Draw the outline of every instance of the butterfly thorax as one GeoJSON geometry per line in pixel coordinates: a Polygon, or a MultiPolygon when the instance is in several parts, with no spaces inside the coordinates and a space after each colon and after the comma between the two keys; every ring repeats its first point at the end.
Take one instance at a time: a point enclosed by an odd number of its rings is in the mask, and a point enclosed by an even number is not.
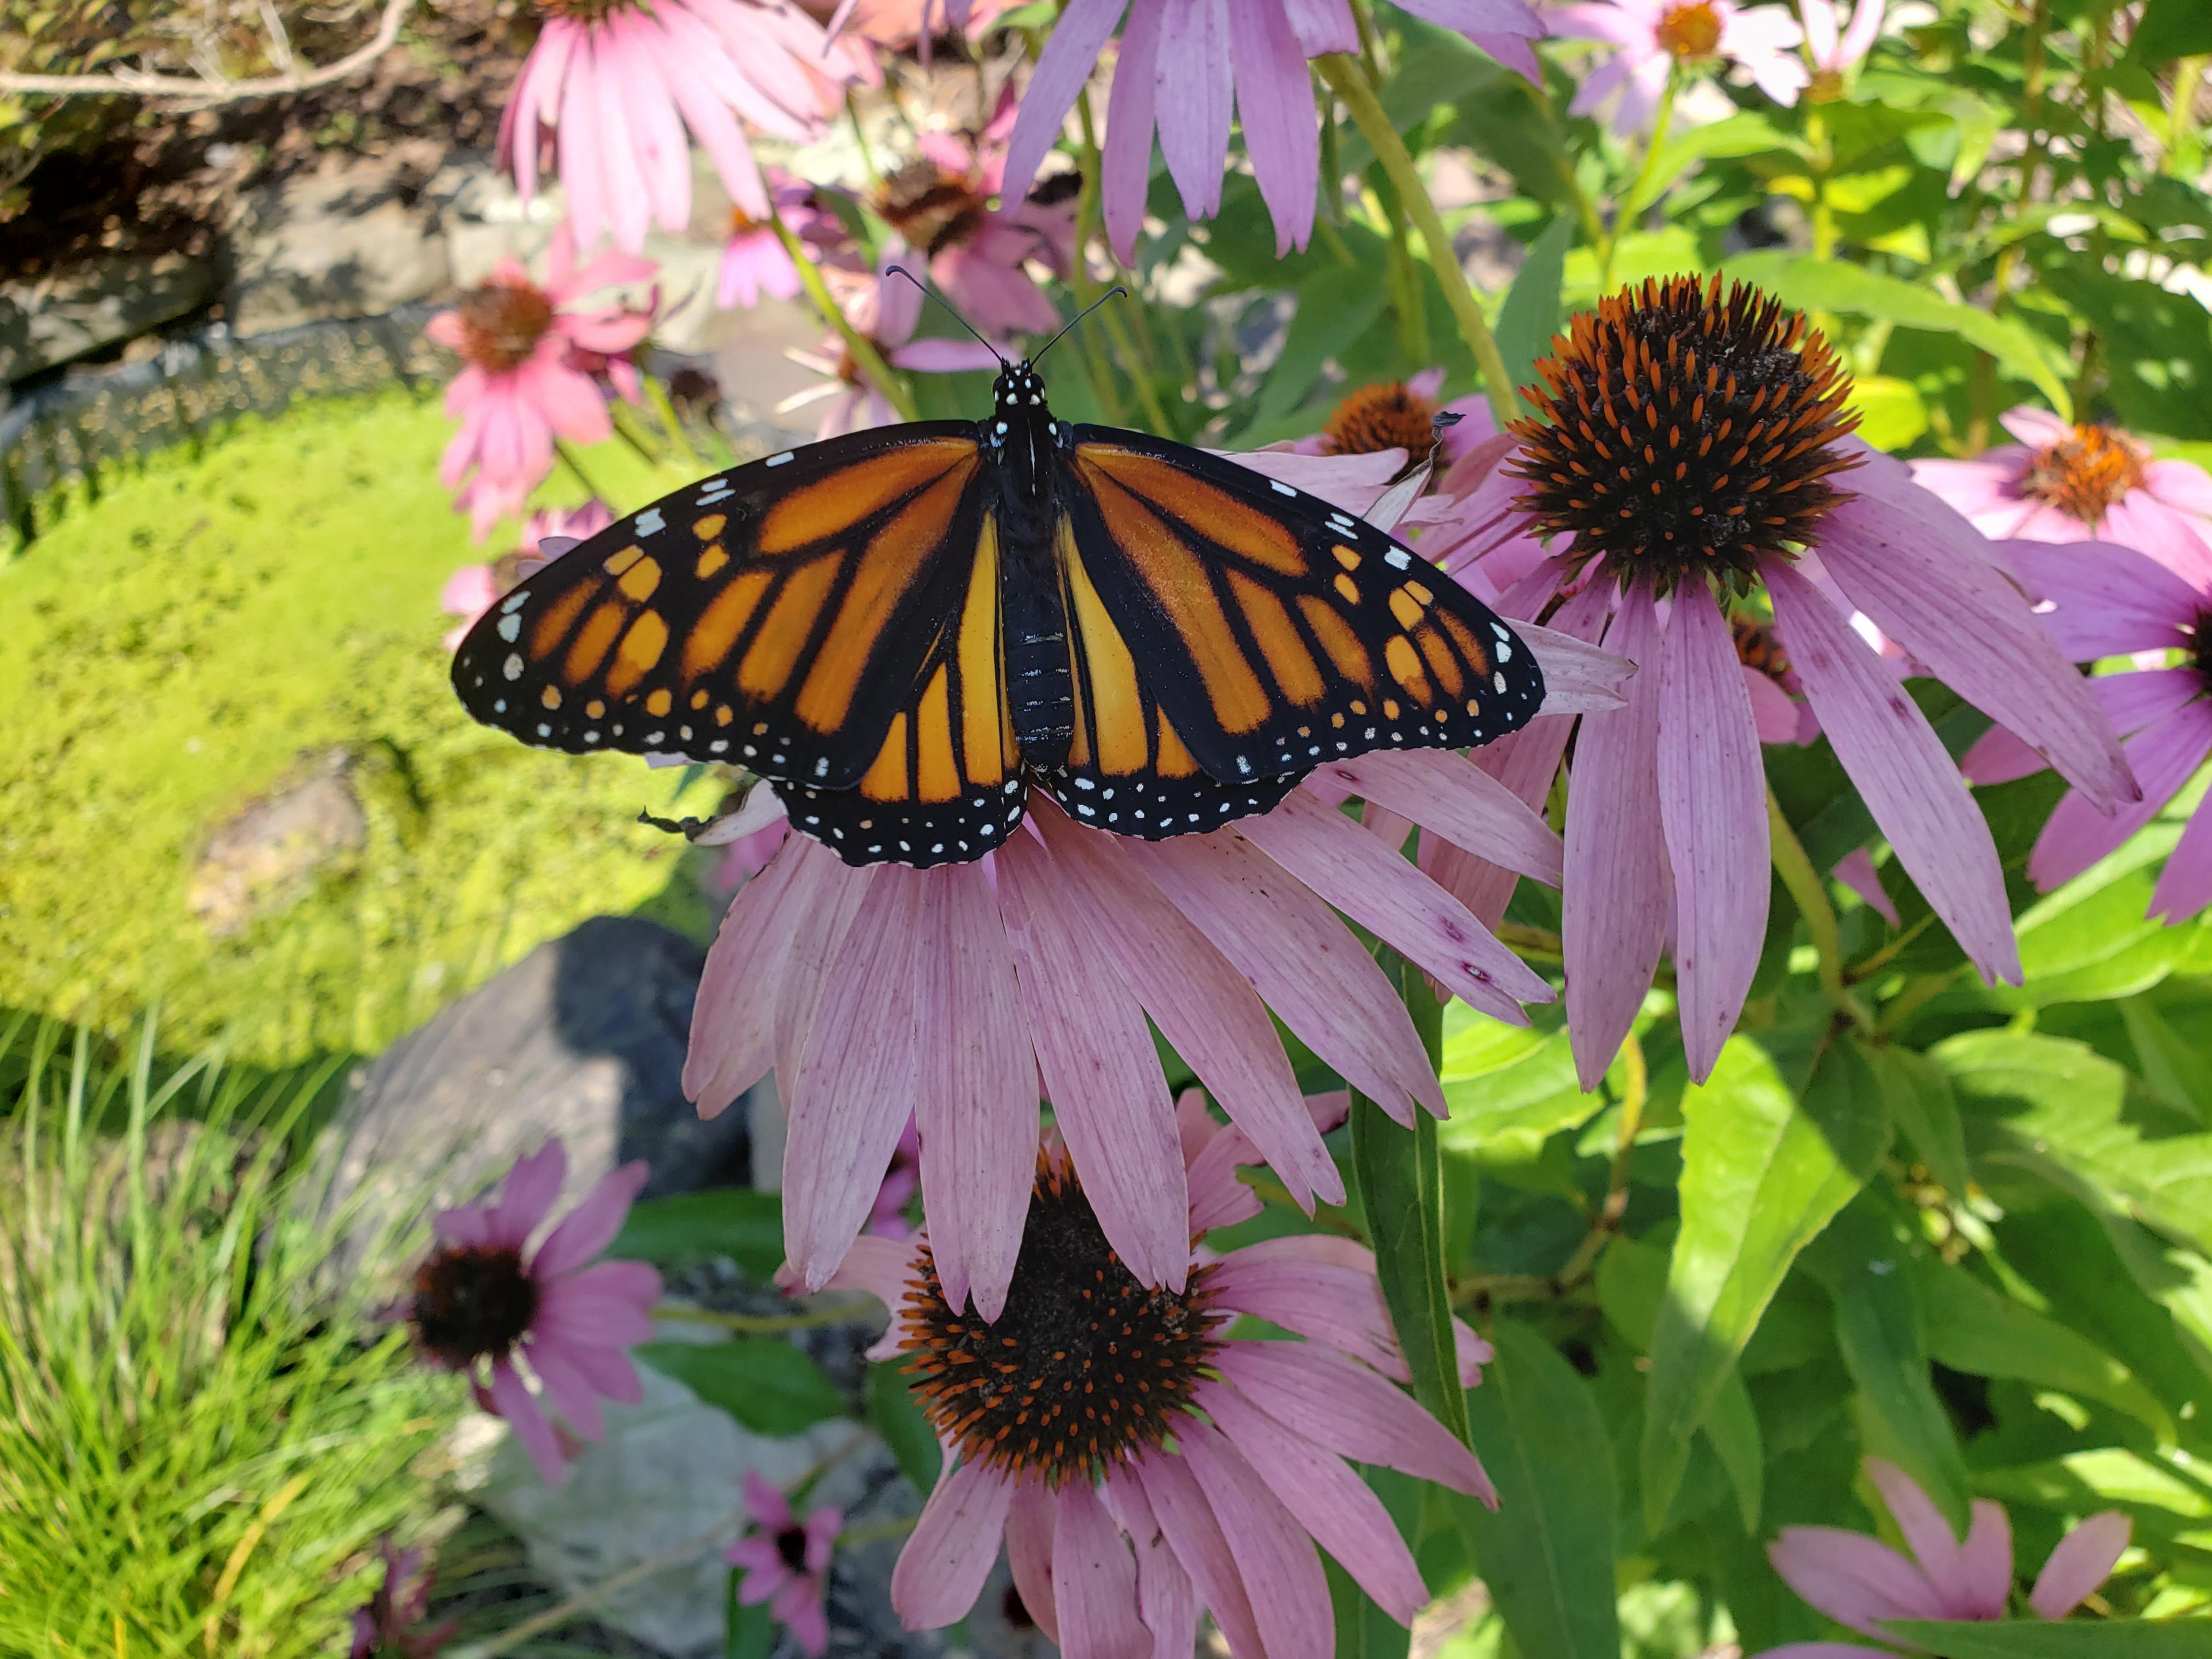
{"type": "Polygon", "coordinates": [[[994,411],[981,432],[997,489],[994,509],[1002,567],[1001,599],[1010,716],[1023,757],[1033,766],[1048,769],[1064,763],[1073,734],[1075,712],[1060,559],[1054,544],[1062,517],[1057,483],[1060,453],[1070,442],[1068,429],[1051,415],[1041,378],[1024,362],[1002,371],[994,385],[994,411]]]}

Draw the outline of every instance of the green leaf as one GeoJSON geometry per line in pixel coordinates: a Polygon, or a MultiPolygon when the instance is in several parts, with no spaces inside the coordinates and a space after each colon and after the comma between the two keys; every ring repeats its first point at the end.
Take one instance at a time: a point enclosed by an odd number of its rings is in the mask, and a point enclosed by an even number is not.
{"type": "Polygon", "coordinates": [[[2212,13],[2198,0],[2149,0],[2133,33],[2128,56],[2142,64],[2160,64],[2179,58],[2212,53],[2212,13]]]}
{"type": "Polygon", "coordinates": [[[1923,1056],[1890,1044],[1869,1049],[1866,1054],[1882,1099],[1896,1127],[1911,1144],[1921,1162],[1948,1192],[1956,1197],[1966,1194],[1971,1180],[1960,1120],[1948,1075],[1923,1056]]]}
{"type": "Polygon", "coordinates": [[[1451,1502],[1478,1571],[1522,1659],[1618,1659],[1622,1651],[1615,1605],[1616,1488],[1605,1423],[1588,1383],[1535,1331],[1516,1322],[1500,1318],[1490,1334],[1498,1354],[1479,1386],[1464,1395],[1475,1449],[1497,1486],[1501,1508],[1494,1514],[1473,1498],[1454,1495],[1451,1502]]]}
{"type": "Polygon", "coordinates": [[[726,1613],[725,1659],[768,1659],[775,1644],[778,1627],[768,1605],[764,1602],[747,1606],[737,1601],[738,1590],[742,1575],[737,1569],[731,1570],[726,1613]]]}
{"type": "Polygon", "coordinates": [[[2151,1620],[2084,1620],[2052,1623],[2036,1620],[1968,1623],[1902,1620],[1883,1620],[1884,1627],[1896,1637],[1949,1659],[2200,1659],[2212,1649],[2212,1619],[2178,1619],[2151,1620]]]}
{"type": "Polygon", "coordinates": [[[2124,1364],[2077,1333],[1988,1286],[1961,1269],[1929,1257],[1915,1264],[1914,1273],[1925,1316],[1929,1354],[1953,1370],[1985,1376],[2014,1378],[2108,1405],[2150,1426],[2166,1442],[2173,1438],[2174,1422],[2164,1405],[2138,1382],[2124,1364]]]}
{"type": "Polygon", "coordinates": [[[2044,343],[2020,323],[1944,299],[1929,287],[1839,261],[1781,252],[1749,252],[1728,262],[1728,275],[1754,283],[1795,307],[1873,317],[1909,327],[1962,337],[1994,357],[2001,367],[2035,386],[2064,419],[2072,419],[2070,396],[2062,371],[2044,343]]]}
{"type": "Polygon", "coordinates": [[[1580,1090],[1565,1030],[1547,1032],[1512,1025],[1468,1009],[1456,1000],[1449,1010],[1438,1077],[1451,1115],[1437,1129],[1441,1143],[1450,1151],[1504,1157],[1513,1163],[1532,1161],[1546,1140],[1559,1130],[1580,1126],[1605,1107],[1604,1096],[1580,1090]]]}
{"type": "Polygon", "coordinates": [[[1283,347],[1259,395],[1253,425],[1260,428],[1281,421],[1298,409],[1316,384],[1328,361],[1340,355],[1376,320],[1387,302],[1387,286],[1370,267],[1333,264],[1320,270],[1299,288],[1297,307],[1285,332],[1283,347]]]}
{"type": "Polygon", "coordinates": [[[633,1351],[636,1358],[688,1387],[705,1402],[720,1408],[756,1433],[778,1437],[793,1435],[818,1421],[843,1415],[848,1407],[843,1396],[808,1355],[789,1341],[770,1337],[745,1337],[726,1342],[703,1345],[665,1341],[643,1344],[633,1351]]]}
{"type": "Polygon", "coordinates": [[[785,1258],[780,1194],[732,1188],[719,1188],[646,1200],[635,1205],[607,1255],[660,1264],[687,1259],[720,1255],[732,1259],[750,1279],[769,1282],[785,1258]]]}
{"type": "Polygon", "coordinates": [[[1972,1521],[1966,1468],[1947,1412],[1933,1389],[1921,1304],[1909,1262],[1921,1251],[1900,1219],[1869,1195],[1863,1194],[1843,1212],[1805,1255],[1806,1267],[1828,1289],[1833,1305],[1836,1338],[1852,1382],[1879,1427],[1880,1448],[1926,1489],[1962,1537],[1972,1521]]]}
{"type": "Polygon", "coordinates": [[[1443,1182],[1435,1121],[1418,1108],[1411,1131],[1393,1121],[1374,1102],[1355,1092],[1352,1098],[1351,1122],[1353,1165],[1364,1216],[1376,1258],[1377,1274],[1395,1330],[1407,1355],[1415,1397],[1463,1441],[1468,1435],[1458,1376],[1443,1240],[1443,1182]]]}
{"type": "Polygon", "coordinates": [[[1516,392],[1534,381],[1534,363],[1547,354],[1561,323],[1561,295],[1566,252],[1573,240],[1574,228],[1571,219],[1562,213],[1528,246],[1523,263],[1504,301],[1494,333],[1508,373],[1508,385],[1516,392]]]}
{"type": "Polygon", "coordinates": [[[1692,1433],[1704,1419],[1794,1259],[1872,1175],[1891,1138],[1888,1121],[1863,1054],[1852,1040],[1834,1041],[1819,1054],[1799,1100],[1772,1053],[1741,1035],[1728,1042],[1709,1081],[1684,1095],[1680,1227],[1670,1261],[1667,1295],[1654,1330],[1649,1396],[1640,1462],[1646,1523],[1655,1533],[1662,1523],[1686,1465],[1692,1433]]]}
{"type": "Polygon", "coordinates": [[[1911,381],[1884,375],[1860,375],[1854,380],[1849,404],[1860,416],[1859,435],[1875,448],[1889,453],[1904,449],[1926,432],[1930,422],[1928,410],[1917,388],[1911,381]]]}
{"type": "Polygon", "coordinates": [[[2025,983],[2018,988],[1992,988],[1988,999],[1995,1006],[2021,1007],[2125,997],[2155,987],[2184,960],[2196,943],[2199,929],[2194,925],[2171,927],[2148,915],[2151,896],[2166,857],[2179,837],[2180,824],[2155,821],[2094,867],[2033,903],[2016,921],[2025,983]]]}
{"type": "Polygon", "coordinates": [[[870,1364],[864,1386],[868,1422],[884,1440],[902,1471],[919,1492],[927,1497],[933,1489],[941,1469],[942,1448],[926,1416],[900,1373],[898,1360],[870,1364]]]}
{"type": "Polygon", "coordinates": [[[1723,1380],[1699,1425],[1724,1468],[1737,1498],[1738,1510],[1747,1534],[1756,1534],[1763,1498],[1765,1455],[1759,1423],[1742,1376],[1733,1369],[1723,1380]]]}
{"type": "Polygon", "coordinates": [[[1621,211],[1622,222],[1632,221],[1675,183],[1682,174],[1706,160],[1741,158],[1779,150],[1803,153],[1802,142],[1779,131],[1759,112],[1746,112],[1676,132],[1662,143],[1638,191],[1621,211]]]}

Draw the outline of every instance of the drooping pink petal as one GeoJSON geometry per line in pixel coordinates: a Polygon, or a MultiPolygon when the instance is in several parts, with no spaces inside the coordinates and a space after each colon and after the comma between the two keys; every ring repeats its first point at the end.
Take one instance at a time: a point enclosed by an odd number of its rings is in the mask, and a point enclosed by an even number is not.
{"type": "Polygon", "coordinates": [[[1371,1256],[1361,1267],[1315,1260],[1267,1248],[1282,1241],[1267,1241],[1232,1252],[1211,1269],[1208,1290],[1219,1306],[1259,1317],[1354,1356],[1398,1381],[1410,1376],[1374,1274],[1371,1256]]]}
{"type": "MultiPolygon", "coordinates": [[[[1127,6],[1128,0],[1070,0],[1057,19],[1028,82],[1006,149],[1002,195],[1010,202],[1025,197],[1048,154],[1059,139],[1064,122],[1090,77],[1127,6]]],[[[1146,133],[1146,149],[1149,154],[1150,133],[1146,133]]]]}
{"type": "Polygon", "coordinates": [[[532,1273],[538,1277],[550,1277],[581,1266],[599,1255],[618,1232],[637,1194],[650,1176],[649,1166],[640,1159],[610,1170],[567,1217],[556,1225],[532,1260],[532,1273]]]}
{"type": "Polygon", "coordinates": [[[541,1283],[534,1328],[540,1336],[592,1346],[626,1347],[645,1340],[651,1334],[651,1308],[660,1290],[659,1273],[647,1263],[620,1261],[602,1262],[541,1283]]]}
{"type": "Polygon", "coordinates": [[[1943,1599],[1917,1566],[1891,1548],[1864,1534],[1827,1527],[1784,1527],[1767,1551],[1775,1570],[1804,1601],[1849,1627],[1880,1639],[1887,1635],[1876,1621],[1895,1618],[1939,1619],[1945,1617],[1943,1599]]]}
{"type": "MultiPolygon", "coordinates": [[[[1121,40],[1109,102],[1100,167],[1103,218],[1110,245],[1123,261],[1131,259],[1146,212],[1158,94],[1157,59],[1159,37],[1169,0],[1130,0],[1128,22],[1121,40]]],[[[1035,98],[1034,85],[1024,107],[1035,98]]]]}
{"type": "Polygon", "coordinates": [[[567,1169],[565,1148],[557,1138],[552,1138],[535,1152],[518,1159],[503,1182],[498,1202],[487,1212],[484,1239],[489,1243],[520,1249],[544,1220],[560,1194],[567,1169]]]}
{"type": "Polygon", "coordinates": [[[1528,1023],[1521,1004],[1549,1002],[1552,988],[1502,945],[1453,897],[1392,850],[1303,791],[1295,791],[1273,811],[1237,822],[1235,830],[1350,917],[1379,935],[1469,1004],[1513,1024],[1528,1023]]]}
{"type": "Polygon", "coordinates": [[[1194,218],[1208,217],[1218,209],[1233,107],[1233,87],[1227,0],[1186,0],[1165,9],[1161,22],[1156,67],[1158,131],[1162,153],[1188,214],[1194,218]]]}
{"type": "Polygon", "coordinates": [[[494,1410],[511,1426],[547,1487],[557,1488],[565,1481],[567,1464],[550,1423],[511,1363],[502,1359],[493,1364],[489,1392],[494,1410]]]}
{"type": "Polygon", "coordinates": [[[2172,924],[2184,921],[2212,904],[2212,813],[2201,802],[2169,855],[2153,894],[2148,914],[2172,924]]]}
{"type": "Polygon", "coordinates": [[[1017,1479],[1006,1529],[1006,1551],[1011,1574],[1026,1610],[1046,1635],[1057,1644],[1060,1641],[1058,1610],[1053,1580],[1055,1517],[1054,1501],[1041,1480],[1033,1476],[1017,1479]]]}
{"type": "MultiPolygon", "coordinates": [[[[1282,9],[1302,60],[1333,52],[1357,52],[1359,49],[1357,26],[1346,0],[1283,0],[1282,9]]],[[[1434,397],[1433,390],[1421,395],[1434,397]]],[[[1244,71],[1238,70],[1240,82],[1244,71]]]]}
{"type": "Polygon", "coordinates": [[[1600,712],[1625,706],[1624,684],[1637,672],[1634,663],[1568,633],[1522,621],[1516,628],[1543,670],[1546,685],[1542,709],[1550,714],[1600,712]]]}
{"type": "Polygon", "coordinates": [[[2136,551],[2105,544],[2057,545],[2031,540],[1997,544],[1996,552],[2031,589],[2056,607],[2041,617],[2065,656],[2075,661],[2187,644],[2185,633],[2206,603],[2205,596],[2167,569],[2136,551]]]}
{"type": "Polygon", "coordinates": [[[1655,826],[1662,821],[1656,757],[1662,696],[1658,667],[1660,641],[1650,590],[1640,584],[1627,590],[1605,637],[1606,649],[1638,663],[1640,672],[1626,684],[1624,708],[1583,716],[1567,806],[1562,927],[1566,973],[1565,1000],[1579,1081],[1591,1090],[1610,1065],[1642,1005],[1663,946],[1671,904],[1672,878],[1661,836],[1622,834],[1624,825],[1655,826]]]}
{"type": "Polygon", "coordinates": [[[1159,842],[1128,842],[1126,850],[1146,867],[1168,897],[1206,934],[1291,1030],[1346,1080],[1403,1121],[1410,1121],[1409,1100],[1443,1116],[1443,1098],[1401,999],[1351,931],[1310,891],[1240,837],[1218,831],[1159,842]]]}
{"type": "Polygon", "coordinates": [[[1960,770],[1967,782],[1978,788],[2014,781],[2046,769],[2047,764],[2041,755],[2001,725],[1993,724],[1960,758],[1960,770]]]}
{"type": "Polygon", "coordinates": [[[1174,1558],[1187,1571],[1234,1654],[1243,1656],[1268,1653],[1239,1567],[1212,1505],[1183,1458],[1163,1451],[1151,1451],[1124,1467],[1146,1500],[1174,1558]]]}
{"type": "Polygon", "coordinates": [[[1341,784],[1347,792],[1381,805],[1507,869],[1556,888],[1561,878],[1563,846],[1545,820],[1508,787],[1466,759],[1446,751],[1425,749],[1404,751],[1382,751],[1322,764],[1312,776],[1341,784]]]}
{"type": "Polygon", "coordinates": [[[643,1398],[642,1381],[630,1356],[620,1348],[564,1343],[562,1351],[566,1360],[602,1398],[624,1404],[637,1405],[643,1398]]]}
{"type": "Polygon", "coordinates": [[[1430,1598],[1420,1572],[1395,1525],[1375,1493],[1344,1462],[1291,1431],[1230,1386],[1204,1384],[1194,1399],[1293,1517],[1392,1618],[1407,1626],[1430,1598]]]}
{"type": "Polygon", "coordinates": [[[2189,705],[2127,740],[2126,754],[2143,791],[2142,800],[2107,817],[2077,792],[2070,792],[2061,801],[2039,837],[2028,861],[2028,875],[2045,892],[2073,878],[2124,843],[2149,822],[2190,779],[2212,749],[2212,702],[2200,701],[2189,705]]]}
{"type": "Polygon", "coordinates": [[[1949,1611],[1940,1616],[1993,1621],[2003,1617],[2013,1580],[2013,1550],[2009,1520],[2004,1507],[1990,1499],[1975,1499],[1971,1505],[1972,1523],[1960,1553],[1956,1578],[1948,1584],[1929,1576],[1949,1611]]]}
{"type": "Polygon", "coordinates": [[[1062,1650],[1067,1659],[1135,1659],[1151,1649],[1151,1639],[1138,1616],[1137,1571],[1128,1543],[1109,1517],[1091,1481],[1079,1480],[1063,1486],[1049,1502],[1055,1513],[1052,1535],[1051,1578],[1054,1601],[1061,1613],[1062,1650]]]}
{"type": "Polygon", "coordinates": [[[1765,776],[1758,738],[1730,629],[1705,582],[1696,580],[1676,588],[1660,654],[1656,775],[1662,823],[1676,897],[1675,963],[1685,1054],[1692,1082],[1705,1081],[1741,1010],[1764,944],[1770,884],[1765,776]]]}
{"type": "Polygon", "coordinates": [[[1764,567],[1779,635],[1834,750],[1905,866],[1987,981],[2018,983],[2021,971],[1997,854],[1987,825],[1925,717],[1848,623],[1808,580],[1778,560],[1764,567]]]}
{"type": "Polygon", "coordinates": [[[2093,799],[2110,807],[2136,795],[2117,739],[2082,680],[1984,552],[1983,538],[1959,514],[1923,491],[1853,495],[1831,509],[1819,548],[1822,564],[1854,605],[1946,684],[2044,753],[2056,769],[2093,799]]]}
{"type": "Polygon", "coordinates": [[[1015,836],[994,855],[1000,905],[1044,1086],[1102,1230],[1139,1282],[1182,1289],[1188,1273],[1187,1191],[1172,1104],[1142,1010],[1111,971],[1095,960],[1086,914],[1059,890],[1065,878],[1032,837],[1015,836]]]}
{"type": "MultiPolygon", "coordinates": [[[[1867,1474],[1877,1488],[1911,1551],[1930,1583],[1946,1597],[1966,1579],[1964,1552],[1952,1527],[1923,1488],[1899,1467],[1885,1459],[1869,1456],[1863,1461],[1867,1474]]],[[[1964,1601],[1957,1601],[1947,1617],[1962,1619],[1982,1616],[1964,1610],[1964,1601]]]]}
{"type": "Polygon", "coordinates": [[[2124,1512],[2107,1510],[2092,1516],[2075,1524],[2052,1550],[2029,1594],[2029,1605],[2037,1616],[2048,1620],[2060,1620],[2108,1577],[2131,1539],[2132,1522],[2124,1512]]]}
{"type": "Polygon", "coordinates": [[[772,1615],[785,1626],[800,1649],[812,1659],[820,1659],[828,1648],[829,1631],[823,1600],[826,1587],[817,1581],[807,1579],[796,1581],[776,1598],[771,1607],[772,1615]]]}
{"type": "MultiPolygon", "coordinates": [[[[1255,177],[1275,227],[1277,258],[1305,247],[1312,234],[1319,167],[1319,132],[1312,79],[1306,60],[1312,54],[1295,38],[1282,0],[1227,0],[1230,53],[1236,81],[1236,103],[1255,177]]],[[[1335,8],[1349,32],[1350,8],[1339,0],[1335,8]]]]}
{"type": "Polygon", "coordinates": [[[1869,850],[1863,847],[1853,849],[1832,867],[1832,877],[1857,896],[1893,927],[1899,925],[1899,916],[1894,904],[1882,885],[1869,850]]]}
{"type": "Polygon", "coordinates": [[[2116,729],[2127,737],[2180,709],[2206,690],[2204,677],[2192,669],[2154,669],[2098,677],[2088,683],[2116,729]]]}
{"type": "Polygon", "coordinates": [[[929,1224],[933,1252],[947,1304],[960,1310],[973,1292],[976,1309],[986,1321],[998,1317],[1018,1251],[1035,1169],[1038,1094],[1036,1071],[1010,950],[991,884],[978,864],[955,864],[926,872],[929,892],[921,923],[931,956],[915,988],[918,1024],[916,1123],[921,1139],[921,1177],[929,1195],[929,1224]]]}
{"type": "Polygon", "coordinates": [[[605,1420],[594,1391],[570,1360],[568,1351],[559,1343],[526,1344],[526,1352],[548,1398],[577,1436],[585,1440],[597,1443],[605,1437],[605,1420]]]}
{"type": "Polygon", "coordinates": [[[891,1590],[893,1606],[907,1629],[939,1628],[963,1617],[973,1605],[996,1559],[1014,1492],[1012,1481],[973,1462],[948,1462],[893,1568],[891,1590]]]}
{"type": "Polygon", "coordinates": [[[1048,809],[1036,814],[1059,873],[1093,917],[1092,936],[1124,983],[1168,1039],[1309,1212],[1316,1195],[1332,1204],[1343,1202],[1342,1176],[1313,1127],[1283,1045],[1261,999],[1199,929],[1166,899],[1134,861],[1117,857],[1121,842],[1048,809]]]}
{"type": "Polygon", "coordinates": [[[1312,1541],[1243,1456],[1216,1429],[1190,1419],[1177,1429],[1182,1460],[1191,1471],[1220,1526],[1248,1596],[1269,1659],[1328,1659],[1334,1652],[1334,1622],[1324,1572],[1312,1541]]]}
{"type": "Polygon", "coordinates": [[[809,1291],[823,1286],[864,1225],[896,1142],[916,1104],[919,1010],[925,977],[944,972],[936,939],[926,928],[930,872],[889,864],[878,866],[830,973],[787,1108],[790,1119],[785,1150],[784,1214],[787,1253],[809,1291]]]}

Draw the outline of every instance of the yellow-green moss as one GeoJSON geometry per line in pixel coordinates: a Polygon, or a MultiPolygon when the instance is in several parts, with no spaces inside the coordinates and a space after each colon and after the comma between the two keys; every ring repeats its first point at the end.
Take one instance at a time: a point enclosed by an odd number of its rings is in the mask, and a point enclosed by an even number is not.
{"type": "MultiPolygon", "coordinates": [[[[590,914],[643,908],[696,932],[704,925],[677,840],[632,822],[641,806],[666,811],[678,778],[623,757],[571,758],[532,751],[469,721],[448,689],[438,590],[452,569],[478,556],[434,475],[449,425],[435,405],[397,393],[375,400],[301,406],[273,423],[247,425],[199,454],[165,454],[73,507],[0,578],[0,1004],[84,1018],[111,1031],[158,1000],[167,1038],[184,1046],[227,1037],[240,1056],[274,1064],[331,1049],[371,1050],[419,1022],[445,1001],[590,914]],[[369,837],[349,871],[232,938],[214,940],[185,907],[186,876],[207,832],[309,757],[341,744],[354,752],[369,837]]],[[[603,488],[641,485],[644,470],[623,455],[602,452],[603,488]]],[[[702,811],[711,791],[701,783],[685,805],[702,811]]]]}

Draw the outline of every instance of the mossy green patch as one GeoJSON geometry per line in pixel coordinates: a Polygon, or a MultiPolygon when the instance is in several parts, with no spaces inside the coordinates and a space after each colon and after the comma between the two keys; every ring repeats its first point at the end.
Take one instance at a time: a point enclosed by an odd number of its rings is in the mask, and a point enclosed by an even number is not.
{"type": "MultiPolygon", "coordinates": [[[[436,478],[437,456],[452,428],[434,404],[396,393],[374,400],[300,406],[274,423],[249,423],[197,455],[176,451],[107,483],[0,572],[8,648],[0,657],[0,1004],[54,1012],[118,1032],[140,1008],[161,1004],[165,1037],[186,1046],[223,1038],[240,1057],[279,1065],[318,1051],[375,1049],[538,943],[596,912],[643,910],[698,933],[707,925],[678,840],[634,823],[641,806],[667,811],[679,780],[629,758],[540,754],[469,721],[448,687],[438,590],[454,568],[479,557],[436,478]],[[363,845],[324,867],[303,896],[271,899],[238,931],[218,939],[186,908],[187,879],[211,832],[256,798],[341,748],[367,823],[363,845]]],[[[602,451],[593,476],[645,496],[641,465],[602,451]]],[[[700,781],[684,799],[693,813],[711,805],[712,786],[700,781]]]]}

